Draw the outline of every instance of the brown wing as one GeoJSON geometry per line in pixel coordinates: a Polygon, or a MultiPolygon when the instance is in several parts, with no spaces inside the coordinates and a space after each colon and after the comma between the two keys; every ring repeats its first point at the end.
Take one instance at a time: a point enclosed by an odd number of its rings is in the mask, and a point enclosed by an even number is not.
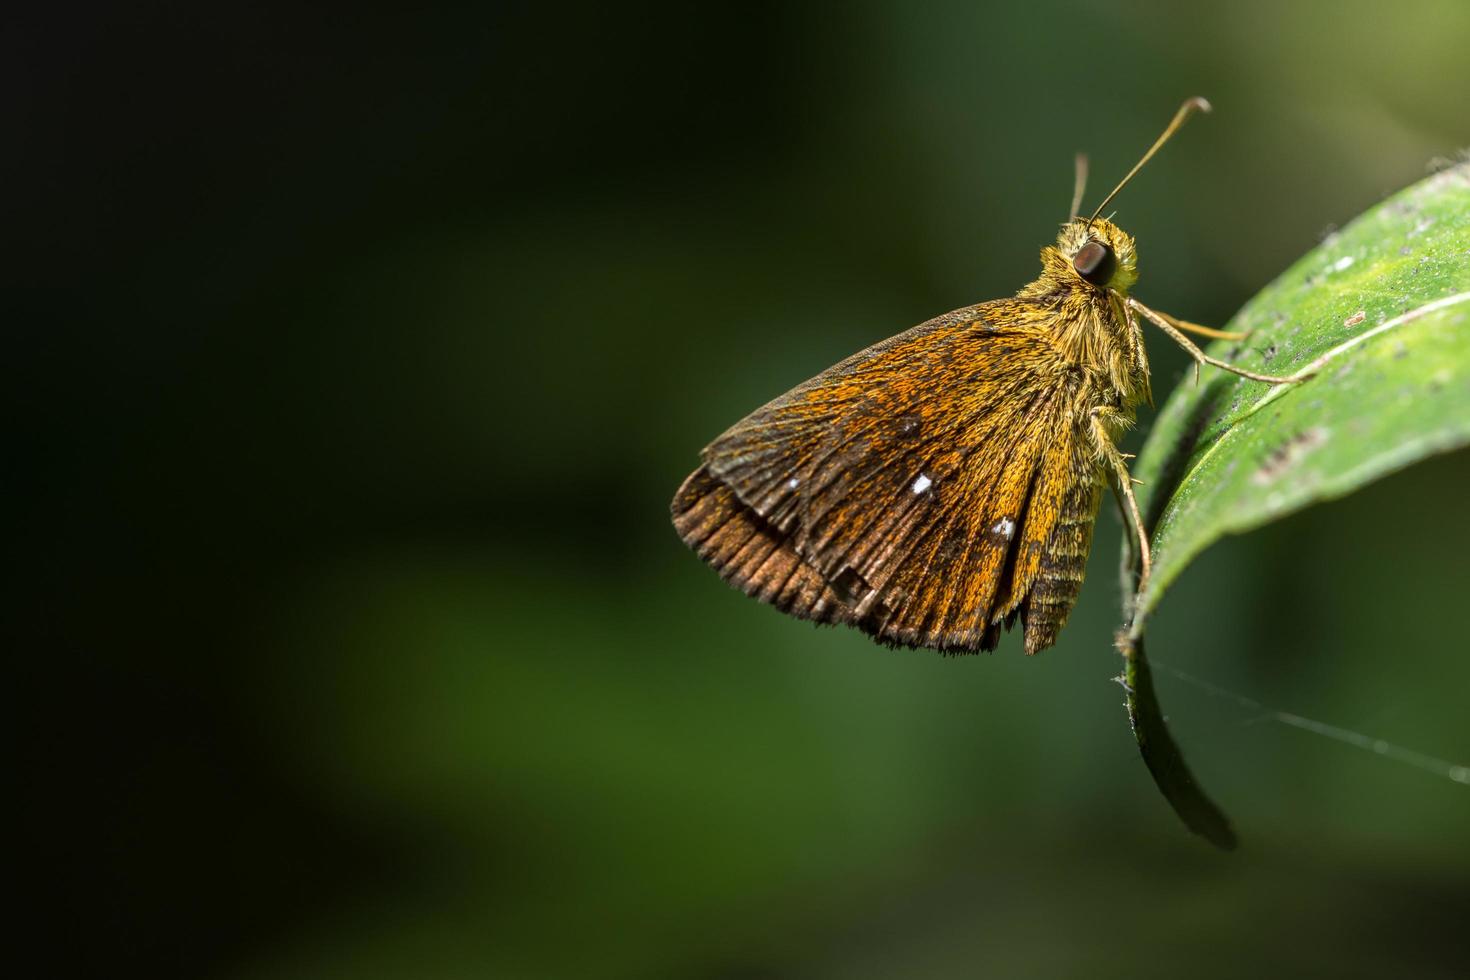
{"type": "Polygon", "coordinates": [[[1060,356],[1044,331],[1048,311],[1022,300],[1004,300],[950,313],[859,353],[751,414],[704,450],[704,465],[682,486],[671,508],[679,534],[733,585],[798,617],[857,626],[885,643],[967,652],[995,648],[1001,626],[1022,614],[1079,467],[1091,470],[1073,424],[1081,378],[1060,356]]]}

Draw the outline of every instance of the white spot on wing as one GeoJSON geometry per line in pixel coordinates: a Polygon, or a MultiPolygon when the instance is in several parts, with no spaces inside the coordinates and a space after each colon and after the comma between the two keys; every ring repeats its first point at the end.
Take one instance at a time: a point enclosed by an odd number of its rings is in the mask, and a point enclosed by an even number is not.
{"type": "Polygon", "coordinates": [[[998,523],[992,529],[993,532],[1009,540],[1013,537],[1016,527],[1015,523],[1007,517],[1002,517],[998,523]]]}
{"type": "Polygon", "coordinates": [[[793,477],[788,480],[787,485],[788,489],[794,490],[798,487],[800,482],[798,478],[793,477]]]}
{"type": "Polygon", "coordinates": [[[913,483],[911,488],[913,493],[920,494],[929,489],[932,485],[933,481],[927,476],[921,473],[913,483]]]}
{"type": "Polygon", "coordinates": [[[1334,263],[1332,267],[1334,271],[1340,272],[1345,270],[1354,264],[1355,260],[1355,256],[1343,256],[1334,263]]]}

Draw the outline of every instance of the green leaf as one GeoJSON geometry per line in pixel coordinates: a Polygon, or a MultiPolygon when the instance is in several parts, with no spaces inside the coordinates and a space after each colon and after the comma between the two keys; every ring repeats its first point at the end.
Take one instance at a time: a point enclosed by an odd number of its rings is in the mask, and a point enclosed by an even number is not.
{"type": "Polygon", "coordinates": [[[1470,163],[1431,176],[1377,205],[1301,259],[1245,306],[1227,328],[1250,333],[1244,342],[1217,341],[1208,353],[1247,370],[1275,375],[1315,372],[1304,384],[1273,386],[1205,366],[1200,383],[1182,383],[1163,407],[1132,472],[1143,484],[1137,495],[1153,548],[1153,572],[1145,593],[1130,597],[1131,576],[1125,575],[1125,608],[1133,607],[1132,626],[1120,639],[1132,722],[1142,751],[1161,788],[1190,827],[1225,847],[1233,840],[1227,822],[1193,783],[1154,703],[1141,641],[1146,620],[1194,558],[1224,535],[1249,531],[1321,500],[1339,497],[1426,457],[1470,445],[1470,163]]]}
{"type": "Polygon", "coordinates": [[[1256,528],[1317,501],[1343,496],[1373,480],[1433,454],[1470,444],[1470,165],[1461,165],[1422,181],[1367,212],[1302,259],[1243,308],[1227,329],[1251,332],[1243,343],[1218,342],[1210,353],[1248,370],[1282,376],[1313,368],[1318,374],[1302,385],[1272,386],[1206,367],[1201,385],[1181,384],[1162,409],[1133,471],[1143,483],[1138,502],[1153,530],[1154,566],[1150,587],[1139,603],[1139,620],[1152,611],[1193,558],[1222,536],[1256,528]]]}

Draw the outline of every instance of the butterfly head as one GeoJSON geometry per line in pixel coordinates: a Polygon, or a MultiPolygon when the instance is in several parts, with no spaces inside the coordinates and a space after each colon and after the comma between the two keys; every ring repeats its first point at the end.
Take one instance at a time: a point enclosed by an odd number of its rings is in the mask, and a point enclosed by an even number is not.
{"type": "Polygon", "coordinates": [[[1056,276],[1076,288],[1091,288],[1127,293],[1137,280],[1135,243],[1133,237],[1107,219],[1101,218],[1088,219],[1076,218],[1064,224],[1055,246],[1044,257],[1044,265],[1056,276]]]}

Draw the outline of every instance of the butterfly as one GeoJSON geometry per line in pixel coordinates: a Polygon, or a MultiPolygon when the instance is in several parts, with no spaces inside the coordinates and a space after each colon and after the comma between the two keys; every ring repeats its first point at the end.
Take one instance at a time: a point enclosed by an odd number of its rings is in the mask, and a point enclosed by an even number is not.
{"type": "Polygon", "coordinates": [[[1027,655],[1053,646],[1079,594],[1103,490],[1110,484],[1128,515],[1140,557],[1139,593],[1146,585],[1152,558],[1119,439],[1151,392],[1140,317],[1155,324],[1201,363],[1276,385],[1306,379],[1250,373],[1204,354],[1184,333],[1242,339],[1152,310],[1130,294],[1138,278],[1135,240],[1100,212],[1194,111],[1210,111],[1205,99],[1186,100],[1163,133],[1089,218],[1077,215],[1086,180],[1086,157],[1079,156],[1070,218],[1041,254],[1041,274],[1013,296],[954,310],[861,351],[754,411],[710,444],[671,502],[672,523],[684,542],[734,587],[793,616],[818,623],[852,625],[883,644],[965,653],[995,650],[1002,630],[1021,622],[1027,655]]]}

